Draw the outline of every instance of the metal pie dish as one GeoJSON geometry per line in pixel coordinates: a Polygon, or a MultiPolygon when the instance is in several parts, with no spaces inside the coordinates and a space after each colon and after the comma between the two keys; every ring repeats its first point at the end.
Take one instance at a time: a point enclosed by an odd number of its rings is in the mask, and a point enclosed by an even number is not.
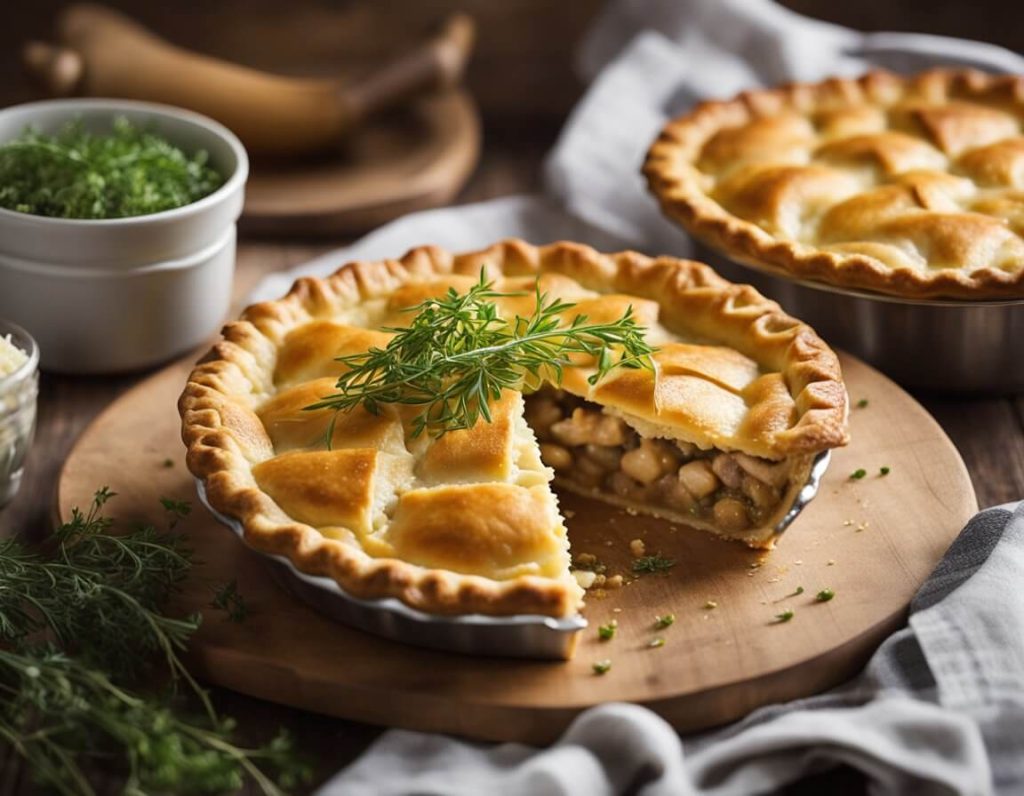
{"type": "Polygon", "coordinates": [[[935,392],[966,394],[1024,394],[1024,299],[972,301],[949,299],[909,299],[795,278],[775,269],[752,263],[739,263],[700,245],[696,257],[708,263],[727,280],[749,283],[782,306],[790,314],[806,322],[833,347],[843,349],[862,358],[904,386],[935,392]]]}
{"type": "MultiPolygon", "coordinates": [[[[286,557],[255,551],[268,562],[278,582],[288,591],[318,611],[348,626],[399,642],[437,650],[475,655],[550,660],[565,660],[572,657],[579,632],[589,626],[582,614],[560,618],[538,615],[522,615],[497,617],[475,614],[455,616],[433,615],[409,607],[396,598],[360,599],[349,594],[331,578],[303,573],[286,557]]],[[[780,536],[818,492],[821,479],[830,461],[830,451],[825,451],[815,457],[807,480],[799,492],[791,508],[774,529],[775,539],[780,536]]],[[[245,531],[241,522],[214,509],[209,503],[204,483],[196,478],[196,489],[200,502],[244,543],[245,531]]]]}

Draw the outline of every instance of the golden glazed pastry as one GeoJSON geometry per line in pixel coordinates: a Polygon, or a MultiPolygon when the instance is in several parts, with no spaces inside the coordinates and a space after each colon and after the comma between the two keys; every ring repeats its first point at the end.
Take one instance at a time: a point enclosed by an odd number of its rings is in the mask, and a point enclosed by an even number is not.
{"type": "Polygon", "coordinates": [[[644,172],[665,213],[702,240],[740,262],[782,270],[793,276],[908,297],[997,298],[1024,295],[1024,77],[989,75],[975,71],[938,71],[905,78],[875,71],[859,79],[835,79],[813,85],[797,85],[745,93],[730,101],[705,103],[667,125],[648,153],[644,172]]]}
{"type": "Polygon", "coordinates": [[[433,246],[415,249],[399,260],[351,263],[326,280],[300,279],[284,299],[251,306],[193,371],[180,401],[189,468],[205,485],[211,506],[244,524],[246,541],[257,550],[286,556],[303,572],[331,577],[352,595],[364,598],[392,596],[429,613],[570,615],[581,605],[582,592],[570,571],[569,543],[551,483],[613,503],[673,519],[757,546],[771,546],[774,526],[790,507],[817,453],[846,442],[846,397],[836,356],[811,330],[748,286],[730,284],[703,264],[626,252],[609,256],[570,242],[537,247],[512,239],[478,252],[455,256],[433,246]],[[531,314],[537,280],[543,292],[575,303],[565,322],[583,313],[592,321],[617,320],[630,305],[657,350],[652,370],[616,368],[592,387],[593,358],[577,357],[559,389],[547,384],[527,396],[507,389],[491,407],[492,420],[436,437],[410,433],[414,406],[389,404],[373,415],[361,406],[347,413],[305,409],[332,392],[344,365],[335,358],[387,345],[389,327],[410,323],[406,310],[453,287],[462,293],[478,281],[481,270],[504,292],[525,293],[494,299],[503,318],[531,314]],[[325,443],[333,416],[332,445],[325,443]]]}

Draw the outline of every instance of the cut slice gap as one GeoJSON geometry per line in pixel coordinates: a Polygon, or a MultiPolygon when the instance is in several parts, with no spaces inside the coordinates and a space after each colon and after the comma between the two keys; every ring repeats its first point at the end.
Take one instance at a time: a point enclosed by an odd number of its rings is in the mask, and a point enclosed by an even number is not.
{"type": "Polygon", "coordinates": [[[544,462],[554,469],[556,486],[634,511],[669,519],[711,532],[724,538],[741,540],[754,547],[771,547],[776,536],[775,527],[785,514],[808,477],[812,456],[797,456],[775,461],[740,452],[701,448],[687,440],[646,437],[621,416],[607,412],[603,407],[562,390],[546,387],[526,397],[526,420],[536,435],[544,462]]]}

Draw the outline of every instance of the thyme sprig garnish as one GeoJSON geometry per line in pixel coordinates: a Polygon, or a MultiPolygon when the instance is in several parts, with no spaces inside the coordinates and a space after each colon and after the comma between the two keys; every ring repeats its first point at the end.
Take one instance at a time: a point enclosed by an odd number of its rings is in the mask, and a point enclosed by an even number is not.
{"type": "MultiPolygon", "coordinates": [[[[594,356],[596,371],[587,380],[595,385],[616,367],[654,369],[650,356],[654,350],[647,342],[630,306],[621,318],[609,323],[590,323],[586,315],[577,315],[567,322],[567,314],[575,305],[543,293],[537,285],[535,308],[529,317],[502,318],[494,299],[525,294],[497,291],[481,270],[480,280],[462,295],[451,287],[443,297],[428,299],[406,311],[415,314],[409,326],[384,328],[395,335],[384,348],[372,347],[366,352],[337,358],[347,369],[336,382],[338,392],[306,408],[345,412],[361,405],[376,414],[384,404],[403,404],[424,407],[411,423],[414,437],[426,431],[433,436],[473,427],[481,417],[491,422],[490,403],[499,399],[503,390],[536,389],[546,380],[559,385],[573,354],[594,356]]],[[[328,428],[328,443],[334,430],[328,428]]]]}

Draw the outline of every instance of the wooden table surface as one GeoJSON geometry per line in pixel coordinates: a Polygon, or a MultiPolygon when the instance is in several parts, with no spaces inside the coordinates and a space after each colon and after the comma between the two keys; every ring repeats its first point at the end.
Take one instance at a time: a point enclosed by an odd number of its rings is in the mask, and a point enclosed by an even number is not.
{"type": "MultiPolygon", "coordinates": [[[[42,375],[38,427],[21,492],[9,506],[0,512],[0,534],[23,533],[40,537],[49,527],[55,481],[66,455],[79,433],[106,404],[147,375],[146,373],[108,377],[78,377],[42,375]]],[[[957,445],[972,477],[981,507],[1024,498],[1024,398],[994,397],[971,399],[918,395],[957,445]]],[[[238,718],[244,736],[251,740],[270,736],[276,726],[286,725],[316,760],[318,783],[352,759],[378,735],[379,729],[297,711],[218,689],[214,698],[223,711],[238,718]]],[[[533,140],[509,140],[492,131],[479,170],[458,199],[462,203],[539,188],[541,159],[551,142],[545,135],[533,140]]],[[[248,289],[266,273],[293,266],[346,241],[310,243],[253,241],[243,238],[239,247],[236,295],[239,306],[248,289]]],[[[0,759],[0,796],[35,792],[16,761],[0,759]]],[[[831,789],[858,793],[858,779],[848,773],[825,780],[831,789]]],[[[820,777],[797,790],[811,794],[821,782],[820,777]]],[[[116,501],[110,505],[116,515],[116,501]]]]}

